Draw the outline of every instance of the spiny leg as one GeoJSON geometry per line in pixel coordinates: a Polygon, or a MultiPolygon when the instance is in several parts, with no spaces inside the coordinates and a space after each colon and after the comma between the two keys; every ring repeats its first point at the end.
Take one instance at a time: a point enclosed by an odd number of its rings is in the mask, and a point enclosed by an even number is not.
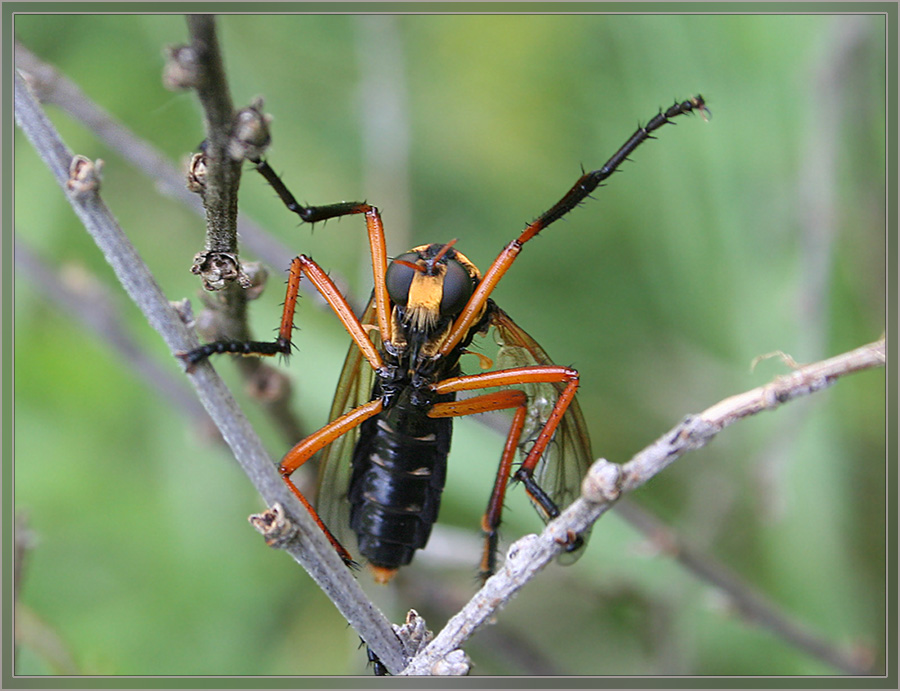
{"type": "MultiPolygon", "coordinates": [[[[375,369],[382,367],[380,356],[344,297],[328,276],[311,258],[301,255],[292,260],[278,337],[272,342],[256,341],[235,341],[227,340],[208,343],[178,356],[186,363],[188,372],[212,354],[227,353],[244,355],[269,356],[279,354],[290,355],[294,313],[302,274],[306,273],[335,312],[375,369]]],[[[380,247],[384,247],[380,218],[377,209],[369,206],[365,213],[371,236],[376,244],[381,238],[380,247]]]]}
{"type": "Polygon", "coordinates": [[[386,245],[382,221],[378,209],[364,202],[340,202],[335,204],[319,206],[304,206],[298,203],[292,193],[264,159],[251,159],[257,170],[273,188],[288,209],[297,214],[303,221],[312,223],[351,214],[365,214],[370,245],[375,291],[376,311],[379,329],[385,342],[390,340],[390,312],[388,295],[384,280],[387,267],[386,245]]]}
{"type": "MultiPolygon", "coordinates": [[[[578,373],[573,369],[554,365],[516,368],[453,378],[435,384],[432,388],[439,394],[501,386],[543,383],[565,383],[564,388],[520,468],[514,475],[515,479],[522,482],[530,498],[549,520],[559,515],[559,508],[533,478],[534,470],[574,397],[578,386],[578,373]]],[[[481,567],[481,576],[484,581],[495,572],[498,534],[506,486],[510,476],[515,452],[519,444],[527,412],[527,399],[521,390],[513,389],[490,393],[466,399],[435,404],[429,412],[429,417],[456,417],[495,410],[517,408],[505,444],[491,496],[482,521],[482,529],[485,536],[485,547],[481,567]]],[[[573,551],[581,545],[578,537],[566,548],[573,551]]]]}
{"type": "Polygon", "coordinates": [[[249,158],[251,162],[255,164],[257,170],[273,188],[287,208],[298,215],[304,222],[313,223],[351,214],[365,213],[369,206],[363,202],[341,202],[333,204],[317,206],[304,206],[299,203],[277,174],[269,165],[266,160],[259,158],[249,158]]]}
{"type": "Polygon", "coordinates": [[[533,479],[533,473],[568,407],[574,398],[577,391],[579,379],[577,371],[571,368],[553,365],[515,368],[447,379],[431,387],[437,395],[468,390],[474,390],[497,386],[513,386],[531,383],[565,383],[564,387],[520,468],[515,474],[516,479],[522,481],[530,497],[551,518],[555,518],[559,513],[559,509],[533,479]]]}
{"type": "Polygon", "coordinates": [[[291,353],[291,339],[293,327],[293,319],[302,272],[296,258],[290,268],[281,322],[278,335],[274,341],[252,341],[222,340],[204,344],[188,352],[178,353],[178,357],[185,363],[188,372],[193,371],[198,364],[214,354],[228,353],[244,355],[271,356],[282,354],[288,357],[291,353]]]}
{"type": "Polygon", "coordinates": [[[346,300],[325,272],[310,258],[301,255],[293,259],[289,272],[289,277],[280,327],[278,335],[273,342],[251,341],[218,341],[202,345],[178,356],[187,364],[187,370],[191,371],[201,362],[213,354],[226,353],[254,356],[290,355],[294,313],[302,274],[306,273],[332,308],[376,369],[381,366],[380,356],[352,311],[346,300]]]}
{"type": "Polygon", "coordinates": [[[551,208],[526,227],[519,239],[522,243],[528,240],[541,230],[560,218],[580,204],[605,180],[613,174],[616,170],[640,144],[649,139],[654,131],[667,124],[671,124],[674,117],[697,110],[705,114],[709,112],[702,96],[698,95],[682,102],[677,102],[664,111],[660,110],[646,125],[638,127],[626,143],[599,169],[583,174],[571,189],[551,208]]]}
{"type": "Polygon", "coordinates": [[[347,565],[354,564],[352,557],[327,527],[311,504],[291,480],[291,475],[317,452],[379,412],[383,409],[383,402],[378,398],[352,410],[334,420],[293,447],[285,456],[279,466],[279,471],[285,484],[304,506],[347,565]]]}
{"type": "MultiPolygon", "coordinates": [[[[383,225],[378,209],[364,202],[341,202],[334,204],[318,206],[304,206],[298,203],[292,193],[265,160],[258,158],[250,158],[256,168],[275,190],[279,197],[290,211],[298,214],[303,221],[313,223],[347,215],[364,214],[370,243],[377,321],[383,340],[389,341],[391,336],[390,310],[389,299],[384,280],[387,267],[387,256],[383,225]]],[[[217,353],[268,356],[279,354],[291,355],[291,335],[300,273],[296,268],[297,258],[292,264],[284,306],[281,327],[277,338],[272,342],[223,340],[204,345],[180,356],[186,363],[189,371],[205,358],[217,353]]]]}
{"type": "Polygon", "coordinates": [[[505,494],[516,452],[522,432],[527,411],[527,399],[523,391],[515,389],[494,392],[466,399],[435,404],[429,412],[429,417],[455,417],[506,409],[517,408],[503,450],[487,508],[481,520],[481,528],[485,539],[479,575],[483,583],[496,572],[498,539],[505,494]]]}
{"type": "Polygon", "coordinates": [[[671,122],[674,117],[697,110],[703,113],[709,112],[702,97],[698,95],[682,102],[677,102],[665,111],[661,111],[644,126],[640,126],[628,140],[601,168],[583,174],[569,191],[552,207],[526,226],[520,235],[506,246],[485,273],[481,281],[465,307],[454,323],[450,333],[440,349],[440,356],[445,357],[463,340],[481,311],[484,304],[502,277],[512,264],[526,242],[552,223],[559,219],[579,205],[606,179],[613,174],[616,170],[640,144],[651,138],[654,131],[671,122]]]}

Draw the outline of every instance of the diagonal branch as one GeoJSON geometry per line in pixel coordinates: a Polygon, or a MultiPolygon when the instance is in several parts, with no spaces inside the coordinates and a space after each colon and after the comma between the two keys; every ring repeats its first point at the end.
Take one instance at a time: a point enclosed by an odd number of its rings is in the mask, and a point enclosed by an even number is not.
{"type": "MultiPolygon", "coordinates": [[[[711,411],[715,412],[719,406],[724,406],[723,410],[730,411],[730,419],[724,422],[719,429],[713,433],[716,433],[729,424],[744,416],[754,414],[764,409],[770,409],[781,402],[788,400],[793,396],[785,396],[781,388],[774,386],[777,382],[773,382],[768,391],[761,391],[764,387],[731,399],[728,399],[710,409],[700,417],[706,416],[711,411]]],[[[858,364],[860,368],[875,366],[884,362],[884,345],[882,340],[880,343],[880,352],[877,346],[873,349],[869,349],[868,354],[874,358],[871,362],[868,358],[862,358],[858,364]]],[[[836,374],[828,374],[827,370],[820,378],[824,377],[823,381],[819,381],[813,376],[808,377],[807,385],[809,386],[809,390],[803,393],[811,393],[818,389],[822,386],[826,386],[834,376],[839,376],[836,374]]],[[[664,465],[649,471],[651,477],[662,470],[664,465]]],[[[620,491],[627,491],[639,485],[628,487],[623,485],[620,491]]],[[[788,383],[787,388],[790,389],[798,384],[797,382],[788,383]]],[[[379,652],[375,644],[371,646],[383,657],[383,653],[379,652]]],[[[668,459],[668,462],[675,460],[676,456],[668,459]]],[[[850,370],[839,371],[840,375],[850,370]]],[[[191,346],[182,346],[181,349],[183,349],[191,346]]],[[[17,92],[17,107],[18,105],[18,90],[17,92]]],[[[843,360],[843,355],[838,358],[843,360]]],[[[65,169],[65,163],[63,163],[63,169],[65,169]]],[[[844,367],[846,363],[840,366],[844,367]]],[[[688,437],[692,437],[689,433],[688,437]]],[[[385,660],[389,659],[384,657],[385,660]]]]}
{"type": "Polygon", "coordinates": [[[620,496],[641,486],[687,452],[703,447],[726,427],[741,419],[766,410],[772,410],[789,401],[827,388],[840,376],[885,365],[885,343],[883,339],[827,360],[800,367],[791,374],[779,377],[768,384],[726,399],[695,416],[689,416],[652,444],[633,456],[626,464],[617,465],[600,458],[591,468],[582,485],[582,495],[539,535],[527,535],[510,546],[504,566],[445,627],[424,650],[415,657],[403,673],[407,675],[430,674],[433,668],[456,650],[562,550],[569,534],[583,532],[611,508],[620,496]]]}
{"type": "MultiPolygon", "coordinates": [[[[204,407],[219,429],[242,468],[268,505],[280,504],[288,509],[291,523],[296,529],[290,542],[285,548],[329,595],[339,610],[382,660],[389,670],[399,670],[404,664],[399,642],[389,623],[367,598],[349,570],[345,567],[325,537],[283,483],[261,442],[222,381],[211,367],[199,367],[189,377],[204,407]]],[[[17,123],[62,187],[73,209],[113,269],[120,283],[151,325],[163,338],[173,355],[197,346],[198,341],[166,298],[145,264],[122,231],[95,189],[76,192],[69,189],[69,166],[72,156],[43,112],[20,75],[16,74],[14,90],[15,116],[17,123]]]]}
{"type": "Polygon", "coordinates": [[[113,350],[141,379],[147,387],[155,391],[164,400],[173,402],[199,428],[208,428],[212,422],[182,378],[172,371],[165,368],[143,348],[126,328],[120,314],[119,303],[95,275],[82,271],[73,277],[70,272],[53,270],[19,234],[14,237],[15,266],[18,278],[26,278],[41,295],[62,313],[79,322],[113,350]]]}
{"type": "MultiPolygon", "coordinates": [[[[183,172],[177,169],[159,150],[124,126],[84,94],[78,86],[32,53],[24,45],[15,42],[15,67],[23,72],[30,87],[41,102],[54,104],[78,121],[109,146],[122,154],[123,158],[155,181],[160,191],[184,204],[197,214],[205,213],[198,195],[188,190],[183,172]]],[[[256,223],[239,214],[237,230],[244,248],[271,266],[278,269],[288,266],[295,253],[256,223]]],[[[324,309],[329,309],[327,303],[313,287],[303,284],[301,288],[307,298],[324,309]]],[[[346,279],[332,274],[332,278],[341,286],[346,285],[346,279]]]]}
{"type": "MultiPolygon", "coordinates": [[[[716,559],[696,549],[673,529],[634,502],[621,498],[614,507],[618,515],[647,537],[660,552],[675,559],[694,576],[720,590],[744,618],[762,627],[809,654],[848,674],[867,674],[870,669],[862,655],[846,651],[797,622],[716,559]]],[[[162,368],[142,351],[121,325],[122,317],[117,317],[112,298],[91,281],[90,288],[81,287],[91,276],[84,277],[75,285],[70,281],[59,282],[23,242],[17,236],[15,246],[17,269],[29,277],[33,286],[59,309],[84,322],[85,326],[92,329],[140,374],[148,387],[155,389],[167,400],[172,400],[193,419],[211,421],[179,376],[162,368]]],[[[493,631],[499,647],[518,657],[516,665],[528,670],[540,656],[523,641],[511,645],[500,631],[493,631]]],[[[402,590],[418,589],[419,596],[412,599],[430,602],[432,606],[447,598],[448,594],[417,580],[407,580],[403,585],[402,590]]],[[[439,548],[449,529],[436,526],[427,551],[421,555],[422,562],[438,558],[439,548]]],[[[444,558],[454,559],[478,547],[478,539],[472,534],[472,545],[447,545],[444,558]]],[[[465,597],[441,603],[442,616],[448,618],[464,603],[465,597]]],[[[496,418],[499,433],[505,433],[503,416],[496,418]]],[[[481,416],[475,420],[489,425],[488,416],[481,416]]],[[[535,669],[546,669],[547,661],[542,661],[535,669]]],[[[467,566],[469,560],[460,558],[467,566]]]]}

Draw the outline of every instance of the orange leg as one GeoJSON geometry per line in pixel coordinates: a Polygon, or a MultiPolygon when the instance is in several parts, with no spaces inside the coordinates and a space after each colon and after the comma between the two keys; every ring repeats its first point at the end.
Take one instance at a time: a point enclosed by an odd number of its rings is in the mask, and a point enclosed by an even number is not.
{"type": "Polygon", "coordinates": [[[291,270],[292,275],[302,269],[329,304],[372,367],[377,370],[383,366],[381,355],[368,336],[365,330],[344,297],[327,274],[315,261],[301,254],[293,260],[291,270]]]}
{"type": "Polygon", "coordinates": [[[387,265],[386,247],[382,222],[377,208],[363,202],[342,202],[325,206],[307,207],[299,204],[283,182],[265,160],[250,158],[256,165],[258,171],[269,183],[289,210],[297,214],[303,221],[312,223],[342,216],[361,213],[365,215],[371,250],[375,291],[375,302],[379,329],[384,341],[389,341],[391,336],[390,319],[390,309],[387,290],[384,281],[387,265]]]}
{"type": "Polygon", "coordinates": [[[369,418],[380,413],[384,405],[379,398],[354,409],[336,419],[299,443],[286,454],[279,467],[282,478],[292,492],[304,506],[338,552],[346,564],[353,564],[352,557],[334,536],[321,519],[313,507],[289,477],[317,452],[369,418]]]}
{"type": "Polygon", "coordinates": [[[204,344],[190,351],[178,354],[184,363],[188,372],[193,371],[197,365],[212,355],[226,353],[259,356],[273,356],[279,354],[287,356],[291,354],[291,340],[293,328],[293,321],[301,276],[301,268],[296,258],[291,264],[280,326],[277,338],[273,341],[239,341],[223,340],[204,344]]]}
{"type": "Polygon", "coordinates": [[[392,340],[392,332],[390,316],[391,308],[385,278],[387,267],[387,257],[385,237],[382,222],[377,208],[371,207],[366,213],[367,230],[369,239],[373,271],[374,298],[379,332],[384,343],[392,340]]]}
{"type": "MultiPolygon", "coordinates": [[[[578,373],[573,369],[556,366],[536,366],[510,369],[448,379],[434,385],[434,390],[439,394],[499,386],[544,383],[564,382],[565,386],[536,440],[515,476],[517,480],[522,481],[530,497],[550,517],[558,516],[559,509],[548,495],[533,479],[534,470],[578,388],[578,373]]],[[[505,443],[494,485],[482,523],[485,542],[480,575],[484,581],[495,572],[498,534],[505,494],[516,452],[519,445],[527,413],[527,398],[522,390],[512,389],[486,394],[463,400],[435,404],[429,412],[429,417],[455,417],[502,409],[517,408],[505,443]]]]}
{"type": "MultiPolygon", "coordinates": [[[[474,390],[497,386],[512,386],[529,383],[565,383],[565,387],[556,402],[547,420],[515,477],[526,483],[526,488],[531,495],[531,490],[527,481],[531,476],[539,460],[570,403],[574,399],[578,386],[578,374],[576,370],[560,366],[535,366],[510,369],[459,377],[443,380],[432,387],[437,394],[442,394],[467,390],[474,390]]],[[[534,497],[543,506],[544,502],[534,497]]]]}
{"type": "Polygon", "coordinates": [[[571,211],[585,200],[602,182],[612,175],[621,163],[641,144],[651,138],[651,133],[670,122],[672,118],[698,110],[705,115],[708,111],[702,97],[698,95],[682,102],[677,102],[665,111],[661,111],[644,126],[640,126],[629,139],[601,168],[583,174],[566,194],[552,207],[526,226],[519,236],[505,247],[489,268],[465,307],[454,323],[450,333],[440,348],[439,355],[445,358],[463,339],[470,330],[495,286],[513,263],[524,245],[542,230],[571,211]]]}
{"type": "Polygon", "coordinates": [[[494,484],[481,525],[485,540],[480,570],[482,581],[486,580],[496,571],[498,535],[506,489],[527,413],[527,398],[522,390],[504,390],[463,400],[435,404],[429,413],[430,417],[453,417],[504,409],[516,408],[516,412],[504,446],[494,484]]]}
{"type": "Polygon", "coordinates": [[[220,353],[232,353],[244,355],[259,355],[268,356],[278,354],[290,355],[291,349],[291,337],[293,329],[293,321],[301,276],[305,273],[329,304],[373,368],[377,370],[383,366],[380,354],[344,297],[324,270],[312,259],[302,254],[294,258],[291,264],[279,334],[274,342],[263,342],[219,341],[203,345],[180,356],[187,365],[188,371],[192,370],[197,364],[213,354],[220,353]]]}
{"type": "MultiPolygon", "coordinates": [[[[347,565],[354,563],[352,557],[323,522],[314,508],[294,484],[290,476],[317,452],[368,419],[382,411],[384,401],[376,399],[347,412],[296,445],[282,459],[279,470],[285,483],[307,510],[347,565]]],[[[328,275],[311,258],[301,255],[292,261],[285,311],[287,315],[287,301],[296,299],[296,286],[292,289],[292,285],[299,282],[300,273],[305,273],[329,304],[373,369],[378,370],[384,366],[381,356],[347,302],[328,275]]],[[[384,289],[384,274],[386,270],[386,254],[383,230],[377,209],[367,206],[365,212],[372,250],[373,268],[376,284],[384,289]]],[[[386,289],[382,291],[384,295],[379,298],[379,289],[375,291],[376,308],[380,329],[382,322],[389,324],[388,313],[389,306],[386,289]]],[[[292,326],[293,305],[289,317],[283,317],[282,330],[292,326]]]]}
{"type": "MultiPolygon", "coordinates": [[[[291,491],[306,508],[345,562],[351,564],[352,558],[323,522],[316,511],[289,477],[317,452],[369,418],[381,412],[383,405],[382,399],[376,399],[347,412],[296,445],[284,457],[279,467],[282,478],[291,491]]],[[[311,258],[301,255],[293,259],[287,297],[296,300],[296,288],[301,272],[305,273],[329,304],[374,370],[383,368],[383,362],[380,354],[346,300],[325,272],[311,258]]],[[[367,218],[377,218],[377,212],[373,208],[371,217],[367,212],[367,218]]],[[[286,324],[291,327],[289,317],[286,324]]],[[[285,320],[281,326],[285,329],[285,320]]]]}
{"type": "MultiPolygon", "coordinates": [[[[300,282],[303,272],[307,275],[338,316],[373,368],[377,369],[382,366],[380,355],[365,332],[346,300],[328,276],[311,258],[301,255],[293,259],[290,267],[286,293],[278,336],[274,341],[221,341],[205,344],[180,356],[190,371],[211,355],[221,353],[261,356],[290,355],[293,323],[300,282]]],[[[375,282],[375,302],[379,329],[385,342],[390,340],[390,304],[384,280],[387,260],[383,227],[378,209],[367,204],[353,204],[342,210],[343,214],[365,214],[372,255],[373,275],[375,282]]],[[[303,207],[317,209],[326,207],[303,207]]]]}

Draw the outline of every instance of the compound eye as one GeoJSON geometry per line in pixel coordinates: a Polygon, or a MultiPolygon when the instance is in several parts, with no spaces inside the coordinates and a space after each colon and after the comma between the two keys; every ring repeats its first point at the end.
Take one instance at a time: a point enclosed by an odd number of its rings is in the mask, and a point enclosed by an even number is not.
{"type": "Polygon", "coordinates": [[[473,280],[462,264],[452,259],[446,262],[446,270],[443,281],[443,288],[440,309],[441,316],[454,316],[459,314],[463,309],[474,291],[473,280]]]}
{"type": "Polygon", "coordinates": [[[410,288],[416,269],[404,264],[398,264],[397,259],[414,265],[420,258],[418,254],[413,252],[403,254],[395,258],[388,267],[385,277],[385,282],[390,299],[394,304],[405,306],[408,301],[410,288]]]}

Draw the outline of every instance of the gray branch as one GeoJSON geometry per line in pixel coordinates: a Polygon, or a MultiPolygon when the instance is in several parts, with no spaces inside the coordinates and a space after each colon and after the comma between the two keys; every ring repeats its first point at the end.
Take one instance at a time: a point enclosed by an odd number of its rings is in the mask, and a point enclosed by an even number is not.
{"type": "MultiPolygon", "coordinates": [[[[78,86],[17,42],[15,46],[15,66],[27,75],[27,82],[42,103],[51,103],[59,107],[85,126],[101,140],[117,151],[136,168],[154,180],[161,192],[180,201],[196,213],[205,214],[199,196],[186,188],[184,172],[178,170],[152,145],[138,137],[85,95],[78,86]]],[[[289,265],[295,253],[254,222],[239,215],[237,230],[244,247],[272,267],[280,270],[289,265]]],[[[327,304],[317,291],[306,284],[301,284],[301,290],[316,304],[328,309],[327,304]]],[[[346,285],[346,280],[337,278],[338,285],[346,285]]]]}
{"type": "MultiPolygon", "coordinates": [[[[205,115],[207,136],[206,143],[206,173],[202,196],[207,215],[207,253],[231,255],[237,260],[237,202],[242,160],[235,160],[228,154],[234,118],[234,111],[218,44],[213,15],[188,15],[187,21],[192,40],[191,45],[181,50],[182,61],[188,54],[195,69],[194,85],[205,115]]],[[[220,281],[218,287],[224,287],[224,281],[220,281]]],[[[235,267],[235,277],[239,269],[235,267]]]]}
{"type": "MultiPolygon", "coordinates": [[[[292,523],[297,529],[286,549],[327,593],[339,610],[391,671],[400,670],[405,663],[399,642],[388,621],[369,601],[358,584],[305,510],[287,489],[261,442],[222,381],[211,366],[202,365],[189,377],[204,407],[219,429],[242,468],[268,505],[280,504],[287,509],[292,523]]],[[[120,283],[151,325],[162,337],[173,355],[197,346],[198,341],[168,300],[100,197],[96,188],[71,190],[69,165],[73,157],[45,115],[18,72],[15,77],[14,96],[16,122],[55,177],[77,215],[113,269],[120,283]]]]}
{"type": "Polygon", "coordinates": [[[583,532],[611,508],[619,497],[640,487],[687,452],[703,447],[726,427],[741,419],[766,410],[772,410],[789,401],[828,388],[838,377],[862,370],[885,366],[885,340],[875,342],[827,360],[797,368],[792,374],[779,377],[766,385],[721,401],[698,415],[688,417],[626,463],[619,465],[600,459],[591,467],[582,485],[582,495],[539,535],[528,535],[512,544],[503,567],[445,627],[423,651],[413,659],[402,674],[409,675],[431,674],[434,667],[455,651],[481,626],[488,621],[537,573],[561,552],[569,534],[583,532]]]}
{"type": "MultiPolygon", "coordinates": [[[[511,550],[507,565],[488,585],[493,588],[492,593],[501,593],[501,598],[489,608],[483,618],[478,609],[458,621],[470,607],[465,608],[420,656],[407,668],[406,673],[434,673],[435,664],[451,653],[489,617],[556,554],[560,548],[556,540],[579,525],[587,526],[609,508],[619,494],[632,490],[659,472],[688,449],[701,447],[726,426],[743,417],[774,407],[796,396],[811,393],[830,384],[834,377],[853,371],[884,364],[884,340],[809,368],[799,368],[790,378],[777,380],[768,386],[726,400],[697,417],[688,419],[654,445],[635,457],[626,465],[619,467],[600,461],[592,471],[592,476],[606,477],[606,481],[591,485],[588,494],[594,501],[579,500],[587,507],[581,512],[566,511],[556,523],[561,523],[551,532],[551,525],[540,537],[530,536],[516,543],[511,550]],[[536,553],[539,564],[535,569],[524,568],[536,553]],[[493,581],[505,574],[507,578],[505,586],[502,581],[494,587],[493,581]],[[547,545],[548,530],[552,544],[547,545]],[[815,368],[831,363],[820,370],[815,368]]],[[[298,528],[295,535],[293,529],[288,531],[289,539],[277,545],[286,548],[309,571],[301,555],[295,553],[299,545],[301,549],[309,549],[303,539],[314,541],[318,531],[303,523],[306,513],[285,490],[261,446],[254,451],[251,438],[246,452],[251,460],[258,453],[269,470],[248,472],[253,480],[256,473],[261,476],[259,483],[268,488],[260,491],[271,506],[280,503],[290,507],[289,525],[298,528]],[[269,488],[271,475],[277,481],[269,488]]],[[[140,277],[136,266],[141,260],[116,246],[119,241],[131,248],[124,236],[112,243],[113,249],[105,249],[98,238],[98,243],[119,276],[121,266],[123,286],[144,311],[145,307],[135,295],[148,295],[149,288],[140,277]],[[128,279],[134,284],[129,290],[128,279]]],[[[396,638],[385,625],[388,623],[376,614],[374,628],[378,633],[364,633],[364,627],[357,626],[352,618],[345,614],[391,671],[399,670],[403,665],[396,638]]],[[[196,346],[196,340],[187,331],[176,313],[157,317],[157,322],[145,311],[148,319],[163,335],[173,352],[196,346]],[[187,342],[173,347],[171,338],[177,341],[183,337],[187,342]],[[167,336],[162,329],[169,327],[173,332],[167,336]],[[175,323],[168,323],[173,315],[175,323]]],[[[64,188],[69,177],[68,162],[72,157],[62,144],[42,132],[40,127],[32,127],[33,134],[44,144],[48,156],[41,154],[64,188]]],[[[242,418],[239,409],[230,410],[228,402],[218,398],[222,394],[215,389],[222,383],[207,382],[198,369],[194,385],[207,390],[205,406],[222,404],[224,409],[220,416],[226,424],[233,427],[233,437],[242,437],[244,433],[239,422],[228,422],[233,415],[242,418]]],[[[330,579],[348,572],[335,558],[333,550],[325,541],[325,552],[318,552],[316,558],[329,565],[335,570],[323,577],[328,583],[324,589],[339,600],[345,593],[344,584],[332,584],[330,579]]],[[[16,79],[16,116],[23,130],[32,125],[30,114],[20,117],[20,78],[16,79]]],[[[355,620],[368,620],[370,604],[360,592],[362,599],[350,605],[360,610],[355,620]]],[[[80,200],[69,194],[78,213],[78,203],[87,207],[92,195],[83,195],[80,200]]],[[[95,222],[104,224],[101,213],[96,216],[95,222]]],[[[84,211],[89,217],[94,215],[94,208],[84,211]]],[[[485,598],[481,592],[471,602],[485,598]]],[[[350,586],[351,600],[357,595],[350,586]]],[[[115,221],[109,216],[108,221],[115,227],[115,221]]],[[[336,604],[343,614],[342,605],[336,600],[336,604]]],[[[158,288],[147,273],[157,293],[158,288]]],[[[171,311],[159,292],[159,297],[171,311]]],[[[323,581],[312,575],[321,585],[323,581]]],[[[82,218],[89,230],[90,225],[82,218]]],[[[154,305],[155,298],[149,302],[154,305]]]]}

